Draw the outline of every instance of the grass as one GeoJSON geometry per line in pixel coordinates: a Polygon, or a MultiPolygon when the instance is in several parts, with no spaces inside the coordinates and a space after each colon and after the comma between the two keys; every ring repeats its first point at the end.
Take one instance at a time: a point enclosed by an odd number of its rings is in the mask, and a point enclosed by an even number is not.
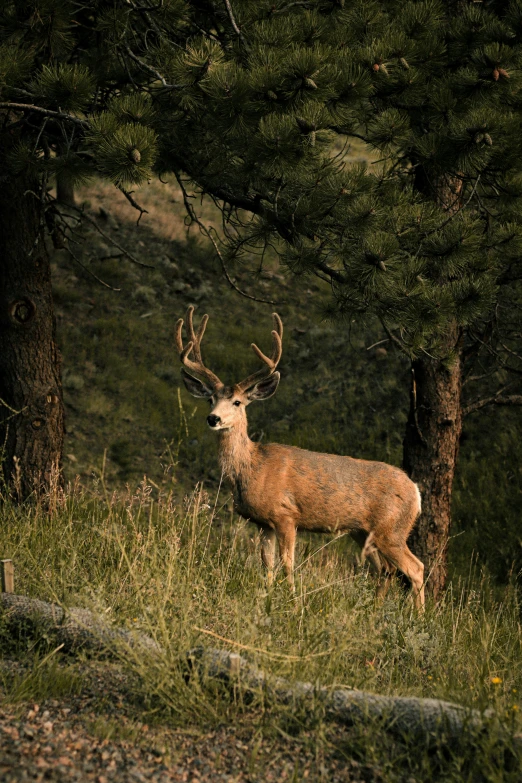
{"type": "Polygon", "coordinates": [[[4,673],[0,669],[0,686],[3,692],[6,702],[13,704],[30,700],[37,702],[51,698],[57,699],[81,693],[83,685],[83,679],[73,664],[61,665],[58,654],[61,648],[55,648],[42,656],[39,650],[28,657],[30,666],[13,675],[12,671],[4,673]]]}
{"type": "MultiPolygon", "coordinates": [[[[398,583],[382,604],[376,602],[374,579],[364,570],[354,567],[354,555],[345,538],[301,537],[298,544],[297,599],[294,603],[281,574],[272,590],[266,587],[255,527],[231,516],[224,506],[224,496],[209,497],[200,486],[180,504],[172,493],[160,493],[144,481],[134,491],[108,495],[101,481],[93,492],[74,491],[55,497],[50,514],[42,506],[19,508],[5,504],[1,510],[3,549],[16,563],[17,591],[43,599],[91,608],[119,626],[149,634],[159,642],[165,653],[155,659],[127,650],[120,662],[131,674],[146,719],[206,728],[240,720],[252,725],[252,731],[297,733],[313,724],[319,742],[325,726],[323,714],[297,715],[287,708],[267,708],[262,698],[248,706],[204,678],[187,682],[183,660],[186,651],[200,644],[236,649],[270,673],[332,687],[344,685],[390,695],[413,695],[446,699],[483,711],[492,707],[509,734],[522,728],[519,713],[522,682],[522,637],[518,594],[514,587],[507,587],[500,601],[486,579],[472,569],[465,579],[453,583],[441,604],[428,604],[425,615],[415,613],[398,583]]],[[[409,746],[391,743],[375,725],[371,733],[361,724],[350,735],[351,751],[377,757],[381,766],[397,758],[421,780],[436,767],[449,776],[437,779],[460,780],[452,770],[456,759],[445,760],[432,750],[417,748],[417,759],[402,758],[409,746]]],[[[47,658],[35,659],[29,674],[10,689],[7,697],[14,700],[45,691],[44,682],[60,681],[49,690],[81,688],[71,669],[57,670],[58,651],[47,658]]],[[[484,750],[462,751],[461,769],[489,770],[486,780],[501,780],[498,754],[483,737],[484,750]]]]}

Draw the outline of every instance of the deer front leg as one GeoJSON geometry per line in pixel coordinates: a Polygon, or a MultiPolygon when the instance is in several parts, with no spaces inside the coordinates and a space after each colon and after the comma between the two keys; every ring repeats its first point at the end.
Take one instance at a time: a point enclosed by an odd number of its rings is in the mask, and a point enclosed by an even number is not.
{"type": "Polygon", "coordinates": [[[263,563],[267,570],[267,581],[269,586],[273,585],[276,551],[276,545],[277,539],[275,531],[269,528],[261,528],[261,555],[263,563]]]}
{"type": "Polygon", "coordinates": [[[293,593],[295,593],[294,576],[293,576],[295,552],[296,530],[294,523],[292,521],[277,527],[277,536],[279,544],[280,553],[288,582],[293,593]]]}

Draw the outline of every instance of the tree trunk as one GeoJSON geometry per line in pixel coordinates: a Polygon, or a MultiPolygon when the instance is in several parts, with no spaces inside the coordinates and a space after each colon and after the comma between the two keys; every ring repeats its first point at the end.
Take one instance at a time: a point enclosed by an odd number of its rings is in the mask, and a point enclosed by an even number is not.
{"type": "MultiPolygon", "coordinates": [[[[62,453],[64,430],[64,414],[61,383],[60,354],[55,341],[55,320],[53,307],[49,258],[45,246],[40,217],[41,205],[35,195],[39,184],[25,175],[3,175],[0,194],[0,443],[4,489],[19,501],[36,492],[47,491],[58,476],[62,453]]],[[[0,160],[3,171],[8,171],[4,161],[0,160]]]]}
{"type": "Polygon", "coordinates": [[[451,519],[451,497],[462,425],[461,393],[462,389],[462,355],[456,327],[446,342],[448,359],[419,358],[412,362],[412,383],[410,395],[410,407],[403,449],[404,468],[419,488],[422,496],[422,513],[411,536],[412,549],[425,565],[428,591],[437,599],[445,587],[447,572],[447,550],[451,519]]]}

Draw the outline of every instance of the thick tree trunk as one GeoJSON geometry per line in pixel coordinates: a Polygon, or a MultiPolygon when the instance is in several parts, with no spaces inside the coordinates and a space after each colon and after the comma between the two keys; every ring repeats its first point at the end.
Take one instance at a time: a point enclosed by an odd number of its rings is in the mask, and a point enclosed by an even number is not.
{"type": "MultiPolygon", "coordinates": [[[[64,430],[64,418],[59,353],[55,339],[55,320],[53,307],[49,258],[45,247],[40,218],[40,205],[35,195],[39,185],[25,176],[6,174],[3,178],[0,194],[0,445],[4,486],[18,501],[36,492],[45,491],[56,478],[61,461],[64,430]]],[[[0,164],[5,173],[6,167],[0,158],[0,164]]]]}
{"type": "Polygon", "coordinates": [[[447,572],[447,550],[451,519],[451,497],[462,425],[461,393],[462,389],[462,356],[456,328],[447,340],[447,353],[452,358],[437,360],[426,356],[413,361],[409,416],[403,446],[404,468],[420,488],[422,499],[422,513],[411,536],[411,548],[426,566],[427,590],[437,599],[445,587],[447,572]]]}

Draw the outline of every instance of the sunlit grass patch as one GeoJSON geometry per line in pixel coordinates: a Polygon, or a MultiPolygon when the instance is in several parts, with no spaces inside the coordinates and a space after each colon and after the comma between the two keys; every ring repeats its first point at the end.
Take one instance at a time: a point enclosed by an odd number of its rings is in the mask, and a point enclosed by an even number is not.
{"type": "MultiPolygon", "coordinates": [[[[41,505],[17,507],[5,503],[1,509],[3,553],[16,564],[16,589],[20,593],[69,606],[83,606],[102,616],[109,623],[151,636],[162,649],[158,654],[115,646],[114,652],[131,678],[134,696],[144,711],[144,719],[207,728],[240,721],[264,732],[298,733],[313,728],[319,743],[324,741],[325,715],[320,704],[303,711],[266,703],[262,692],[244,702],[240,689],[232,692],[203,674],[193,675],[187,669],[187,651],[202,645],[237,651],[268,673],[331,688],[343,686],[385,694],[444,698],[484,712],[490,707],[509,736],[521,728],[519,693],[522,686],[522,659],[519,597],[515,587],[507,587],[500,598],[485,576],[472,571],[466,580],[453,583],[437,606],[429,602],[424,616],[415,612],[402,585],[396,583],[383,603],[377,602],[374,577],[360,567],[346,537],[300,536],[296,564],[297,597],[294,601],[280,570],[273,589],[266,586],[256,528],[231,514],[225,493],[210,497],[201,485],[181,501],[171,492],[161,492],[145,480],[132,490],[109,494],[100,480],[91,492],[75,489],[52,500],[50,513],[41,505]]],[[[39,655],[8,690],[10,700],[37,699],[70,694],[82,686],[72,664],[58,667],[58,653],[43,646],[39,655]]],[[[383,761],[383,749],[389,741],[377,725],[372,732],[361,726],[352,732],[353,751],[383,761]]],[[[428,780],[436,766],[431,749],[417,767],[428,780]]],[[[16,655],[28,659],[21,644],[16,655]]],[[[390,758],[401,754],[394,743],[390,758]]]]}
{"type": "Polygon", "coordinates": [[[183,689],[182,681],[167,672],[173,661],[196,644],[231,647],[278,675],[334,686],[340,684],[387,694],[431,696],[451,699],[481,709],[492,703],[510,711],[522,685],[521,637],[518,592],[508,587],[500,601],[490,588],[488,578],[473,574],[464,582],[452,584],[441,603],[428,605],[425,615],[416,614],[399,582],[382,604],[376,600],[374,577],[356,564],[357,558],[344,537],[332,540],[319,536],[300,536],[296,569],[297,598],[294,602],[281,571],[272,590],[265,583],[256,528],[230,514],[225,494],[211,499],[201,486],[180,502],[171,494],[160,494],[144,480],[133,492],[106,495],[101,484],[95,494],[71,492],[50,517],[41,507],[3,507],[3,551],[15,561],[18,592],[67,605],[82,605],[102,614],[111,622],[152,635],[165,651],[166,670],[161,672],[161,661],[143,677],[155,691],[154,678],[161,678],[161,693],[183,689]]]}

